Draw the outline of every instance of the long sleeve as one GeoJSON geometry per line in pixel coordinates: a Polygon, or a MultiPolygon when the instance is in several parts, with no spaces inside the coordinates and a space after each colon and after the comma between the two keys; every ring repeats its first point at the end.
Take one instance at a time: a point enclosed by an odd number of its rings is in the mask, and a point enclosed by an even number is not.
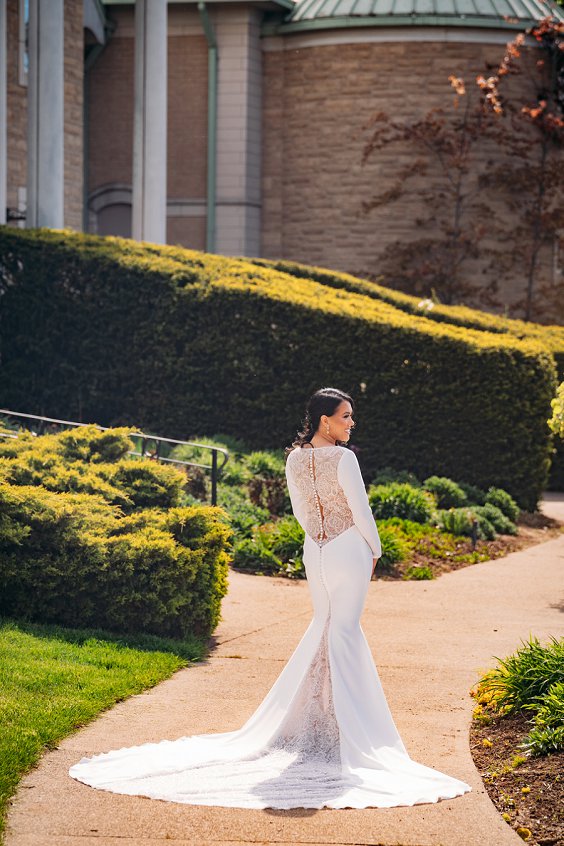
{"type": "Polygon", "coordinates": [[[375,559],[381,557],[382,552],[380,539],[375,521],[371,511],[362,476],[356,455],[351,450],[345,450],[339,462],[337,469],[337,478],[343,490],[352,513],[355,524],[371,548],[375,559]]]}
{"type": "Polygon", "coordinates": [[[290,466],[292,461],[290,452],[287,459],[285,469],[287,483],[293,512],[303,530],[306,531],[305,525],[306,519],[306,506],[305,499],[300,491],[293,478],[292,471],[290,466]]]}

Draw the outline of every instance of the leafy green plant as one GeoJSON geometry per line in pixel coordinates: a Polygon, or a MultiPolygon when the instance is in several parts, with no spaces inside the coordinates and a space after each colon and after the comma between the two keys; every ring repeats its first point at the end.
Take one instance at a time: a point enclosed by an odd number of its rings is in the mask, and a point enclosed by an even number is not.
{"type": "Polygon", "coordinates": [[[435,495],[438,507],[444,509],[461,507],[467,504],[467,496],[461,487],[451,479],[434,475],[427,478],[423,483],[423,487],[435,495]]]}
{"type": "Polygon", "coordinates": [[[391,570],[395,564],[406,559],[409,553],[410,546],[406,539],[404,534],[399,528],[392,525],[381,524],[379,527],[379,533],[382,550],[382,555],[378,560],[376,572],[380,569],[387,570],[391,570]]]}
{"type": "Polygon", "coordinates": [[[267,509],[271,515],[280,516],[288,511],[290,506],[289,497],[287,493],[284,459],[266,450],[252,453],[245,458],[245,465],[248,479],[247,484],[250,499],[254,504],[267,509]]]}
{"type": "Polygon", "coordinates": [[[303,554],[304,532],[295,517],[289,515],[259,528],[258,532],[262,537],[264,542],[275,556],[280,560],[285,574],[304,579],[305,573],[303,562],[303,554]]]}
{"type": "Polygon", "coordinates": [[[240,570],[244,570],[269,574],[275,574],[280,572],[283,568],[282,562],[277,557],[260,538],[255,535],[250,538],[246,537],[236,543],[233,550],[233,567],[240,570]]]}
{"type": "Polygon", "coordinates": [[[391,517],[398,517],[421,523],[427,522],[431,517],[435,504],[434,497],[428,492],[409,484],[392,482],[388,484],[368,488],[368,494],[370,505],[376,519],[385,519],[391,517]]]}
{"type": "Polygon", "coordinates": [[[406,580],[430,580],[434,579],[434,574],[430,566],[412,566],[407,569],[403,577],[406,580]]]}
{"type": "Polygon", "coordinates": [[[490,487],[487,492],[485,500],[485,504],[490,504],[500,509],[503,513],[511,522],[515,523],[519,516],[520,510],[514,499],[506,491],[499,488],[490,487]]]}
{"type": "Polygon", "coordinates": [[[502,715],[516,712],[535,703],[539,704],[544,697],[555,684],[564,682],[564,638],[559,640],[553,637],[547,645],[541,645],[537,638],[532,637],[513,654],[504,659],[497,659],[498,667],[489,671],[483,676],[475,687],[473,693],[479,703],[486,705],[493,711],[502,715]]]}
{"type": "Polygon", "coordinates": [[[485,506],[474,506],[473,510],[479,517],[483,517],[492,525],[496,532],[503,534],[516,535],[518,531],[517,526],[496,506],[490,502],[486,502],[485,506]]]}
{"type": "Polygon", "coordinates": [[[496,531],[486,514],[480,512],[481,506],[471,506],[462,508],[454,508],[443,510],[438,510],[435,515],[435,519],[439,528],[454,535],[459,535],[472,536],[475,522],[476,537],[480,539],[491,540],[495,539],[496,535],[496,531]]]}
{"type": "Polygon", "coordinates": [[[267,509],[253,504],[245,494],[244,490],[227,484],[219,484],[218,489],[218,500],[229,516],[229,521],[238,539],[251,537],[255,528],[269,521],[270,515],[267,509]]]}

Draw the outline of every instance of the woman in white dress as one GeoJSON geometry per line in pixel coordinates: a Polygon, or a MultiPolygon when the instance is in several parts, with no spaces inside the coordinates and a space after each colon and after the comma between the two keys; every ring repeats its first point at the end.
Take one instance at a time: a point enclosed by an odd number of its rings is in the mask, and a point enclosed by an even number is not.
{"type": "Polygon", "coordinates": [[[386,807],[434,802],[470,791],[468,784],[411,760],[397,731],[359,621],[373,570],[381,553],[380,540],[355,454],[345,447],[354,424],[352,398],[337,389],[326,388],[316,392],[308,403],[305,426],[287,453],[286,474],[293,511],[305,533],[304,563],[314,610],[313,619],[289,661],[262,703],[241,729],[232,732],[193,736],[122,749],[83,759],[68,771],[73,778],[100,789],[182,803],[247,808],[343,808],[386,807]]]}

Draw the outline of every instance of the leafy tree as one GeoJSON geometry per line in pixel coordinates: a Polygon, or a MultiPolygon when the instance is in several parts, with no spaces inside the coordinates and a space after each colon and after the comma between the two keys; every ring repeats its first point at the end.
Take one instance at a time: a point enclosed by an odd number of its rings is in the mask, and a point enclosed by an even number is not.
{"type": "Polygon", "coordinates": [[[462,78],[451,74],[448,79],[455,96],[448,105],[437,107],[424,116],[401,122],[380,111],[368,124],[369,136],[363,151],[363,162],[390,145],[406,145],[419,151],[421,156],[399,171],[392,186],[362,203],[366,215],[379,206],[391,204],[411,192],[424,203],[426,217],[415,220],[417,236],[409,241],[391,243],[379,258],[386,282],[414,294],[437,296],[447,303],[463,303],[499,308],[499,282],[525,276],[525,289],[512,307],[515,314],[530,319],[564,319],[564,281],[552,267],[546,271],[546,252],[564,248],[564,190],[560,158],[564,141],[564,25],[546,17],[525,33],[520,33],[506,47],[503,59],[469,87],[462,78]],[[535,42],[541,48],[538,59],[522,46],[535,42]],[[519,76],[518,84],[509,82],[519,76]]]}

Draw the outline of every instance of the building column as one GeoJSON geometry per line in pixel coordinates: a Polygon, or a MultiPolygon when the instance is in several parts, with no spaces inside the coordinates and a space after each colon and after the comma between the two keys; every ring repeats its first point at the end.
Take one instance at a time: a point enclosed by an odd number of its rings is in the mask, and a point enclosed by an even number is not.
{"type": "Polygon", "coordinates": [[[164,244],[166,240],[167,206],[167,0],[137,0],[135,7],[135,71],[134,96],[133,187],[132,234],[134,239],[164,244]]]}
{"type": "Polygon", "coordinates": [[[216,222],[216,251],[223,254],[256,256],[260,254],[261,206],[261,67],[260,24],[262,11],[247,7],[230,8],[225,4],[217,15],[216,32],[218,47],[217,159],[216,222]]]}
{"type": "Polygon", "coordinates": [[[0,224],[6,223],[7,192],[7,0],[0,0],[0,224]]]}
{"type": "Polygon", "coordinates": [[[26,226],[31,227],[63,228],[64,222],[64,0],[51,0],[48,4],[39,0],[29,0],[29,66],[28,89],[28,162],[26,226]]]}

